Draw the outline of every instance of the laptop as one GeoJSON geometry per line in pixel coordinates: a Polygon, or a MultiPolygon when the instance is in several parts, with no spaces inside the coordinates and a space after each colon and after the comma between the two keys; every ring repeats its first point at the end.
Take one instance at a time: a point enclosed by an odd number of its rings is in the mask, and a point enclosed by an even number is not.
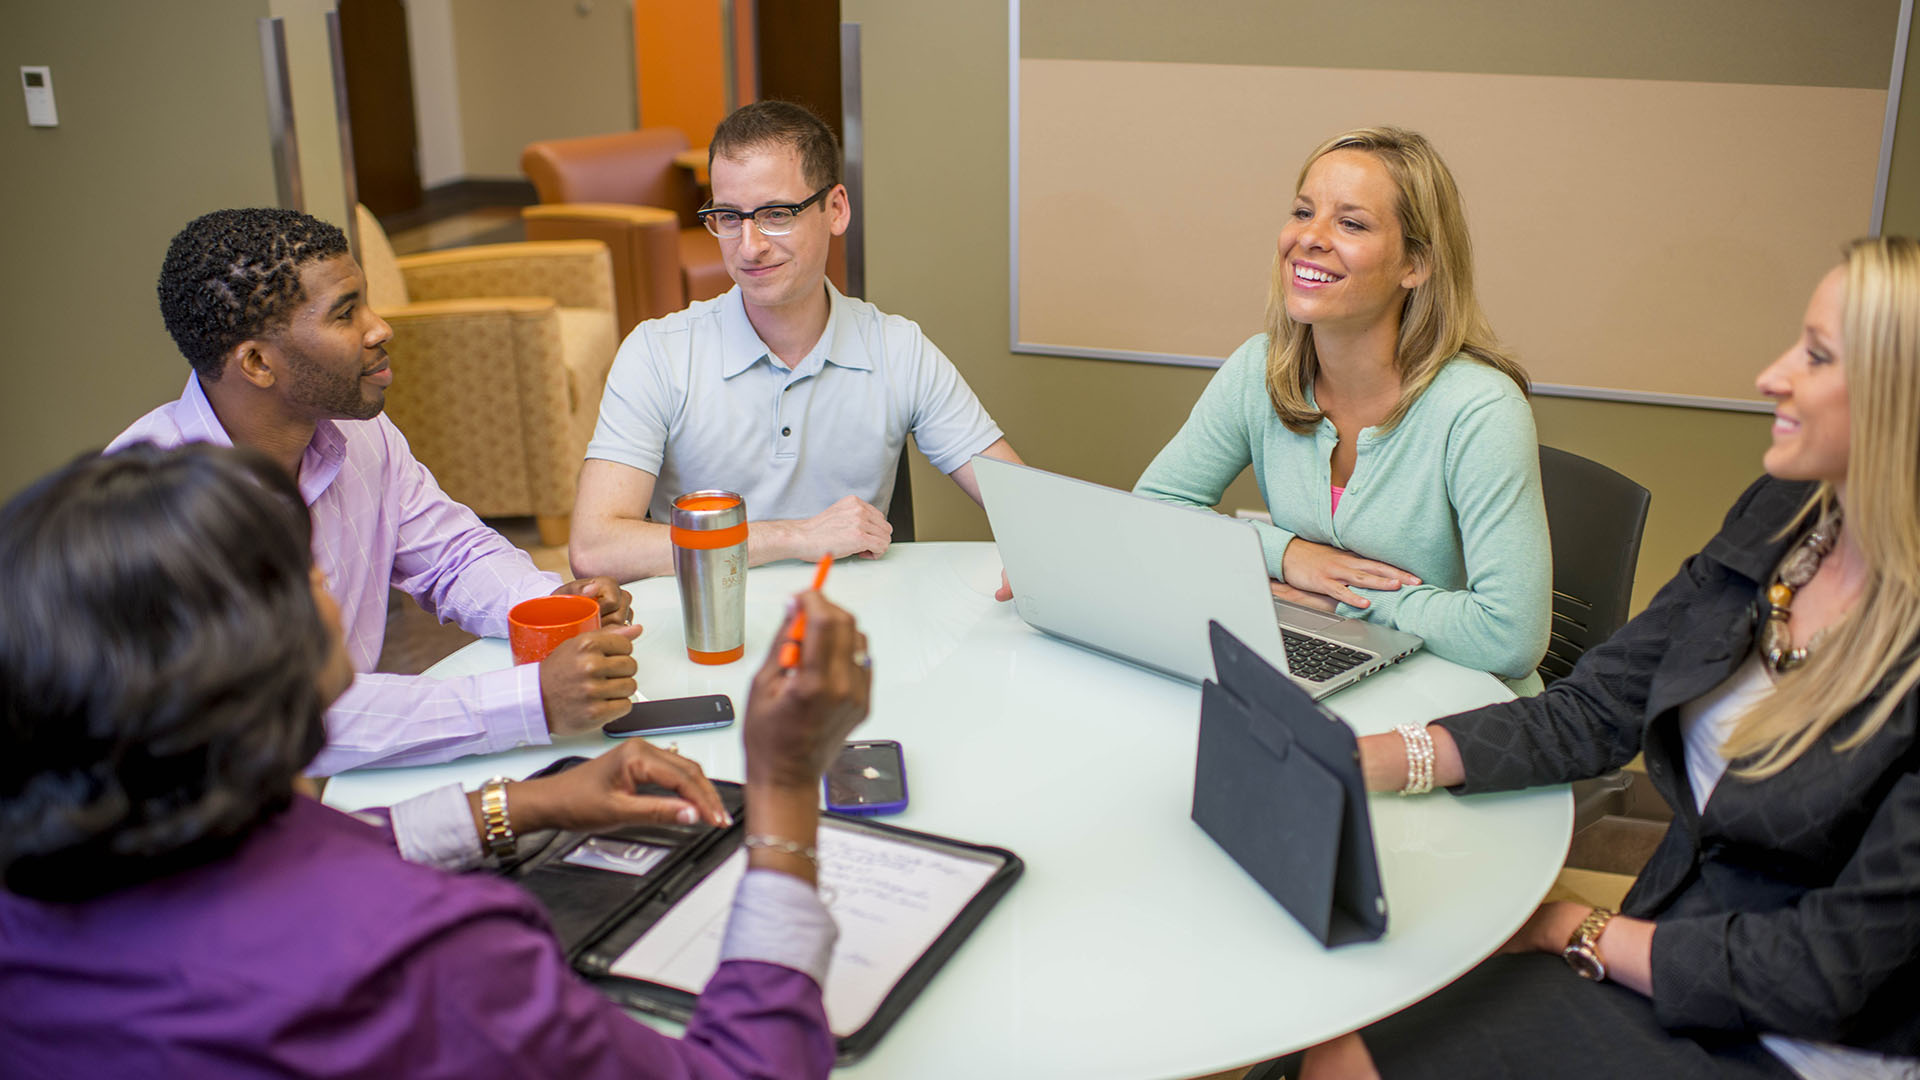
{"type": "Polygon", "coordinates": [[[1049,635],[1197,685],[1215,673],[1207,623],[1216,621],[1318,700],[1411,655],[1424,644],[1419,636],[1281,601],[1271,595],[1262,547],[1252,526],[1208,511],[1182,507],[1022,465],[976,455],[971,462],[1021,619],[1049,635]]]}

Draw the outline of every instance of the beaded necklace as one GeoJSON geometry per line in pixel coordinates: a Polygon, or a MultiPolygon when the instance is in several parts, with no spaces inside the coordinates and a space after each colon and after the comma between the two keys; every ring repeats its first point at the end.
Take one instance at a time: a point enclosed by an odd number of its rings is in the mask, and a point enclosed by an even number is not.
{"type": "Polygon", "coordinates": [[[1766,592],[1770,608],[1761,636],[1761,653],[1766,664],[1776,673],[1784,673],[1801,665],[1825,632],[1815,634],[1806,646],[1794,648],[1788,622],[1792,602],[1796,592],[1812,579],[1825,556],[1833,549],[1841,523],[1836,509],[1822,517],[1813,530],[1784,559],[1766,592]]]}

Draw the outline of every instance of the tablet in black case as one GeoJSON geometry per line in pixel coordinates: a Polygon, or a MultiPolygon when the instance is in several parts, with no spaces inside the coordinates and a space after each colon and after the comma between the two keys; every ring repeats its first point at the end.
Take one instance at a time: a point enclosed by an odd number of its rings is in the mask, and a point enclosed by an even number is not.
{"type": "Polygon", "coordinates": [[[1387,919],[1356,739],[1351,729],[1215,621],[1208,625],[1217,680],[1203,683],[1192,819],[1321,943],[1329,946],[1377,939],[1385,932],[1387,919]]]}
{"type": "MultiPolygon", "coordinates": [[[[671,825],[638,826],[587,834],[559,832],[507,872],[547,908],[566,957],[578,972],[621,1005],[681,1022],[690,1018],[699,995],[680,988],[615,974],[614,967],[631,946],[739,849],[747,831],[743,790],[736,783],[713,782],[734,822],[729,828],[671,825]],[[577,863],[585,846],[617,853],[626,842],[644,845],[650,857],[624,872],[577,863]]],[[[822,829],[852,830],[990,863],[991,875],[926,950],[907,967],[866,1022],[854,1031],[835,1034],[840,1063],[853,1062],[868,1053],[1022,873],[1024,863],[1010,851],[952,840],[851,816],[822,814],[822,829]]],[[[552,772],[582,760],[569,759],[542,772],[552,772]]]]}

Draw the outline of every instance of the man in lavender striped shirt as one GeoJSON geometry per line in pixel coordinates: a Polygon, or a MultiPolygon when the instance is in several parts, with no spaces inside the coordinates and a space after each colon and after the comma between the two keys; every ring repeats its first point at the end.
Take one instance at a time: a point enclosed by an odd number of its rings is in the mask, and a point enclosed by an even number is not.
{"type": "Polygon", "coordinates": [[[542,663],[445,681],[372,672],[383,644],[389,585],[408,593],[428,611],[479,636],[506,636],[509,607],[522,600],[554,592],[587,594],[600,600],[604,625],[630,621],[629,596],[608,578],[560,582],[444,493],[382,410],[392,377],[384,347],[392,330],[366,303],[364,277],[338,228],[294,211],[220,210],[197,219],[172,240],[158,289],[166,327],[193,368],[181,397],[148,413],[115,439],[108,452],[142,441],[167,446],[190,442],[253,446],[274,458],[295,478],[313,517],[313,554],[342,608],[350,657],[359,676],[327,715],[328,745],[309,767],[316,776],[370,764],[413,765],[549,742],[551,733],[580,734],[623,714],[635,686],[631,641],[639,628],[621,625],[571,639],[542,663]]]}

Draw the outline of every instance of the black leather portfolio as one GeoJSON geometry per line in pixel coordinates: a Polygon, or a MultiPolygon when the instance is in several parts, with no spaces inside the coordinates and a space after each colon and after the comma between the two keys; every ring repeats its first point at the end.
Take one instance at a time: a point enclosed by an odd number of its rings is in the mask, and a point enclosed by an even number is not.
{"type": "Polygon", "coordinates": [[[1351,729],[1215,621],[1208,626],[1217,678],[1203,683],[1192,819],[1321,943],[1329,946],[1376,939],[1385,932],[1387,920],[1356,739],[1351,729]]]}
{"type": "MultiPolygon", "coordinates": [[[[658,825],[522,838],[523,858],[505,871],[546,907],[562,947],[575,970],[623,1006],[684,1023],[691,1015],[718,948],[718,929],[741,867],[737,858],[747,831],[743,789],[734,783],[713,782],[735,823],[729,827],[658,825]],[[688,963],[687,957],[700,955],[704,938],[708,961],[688,963]],[[642,941],[658,924],[662,941],[642,941]]],[[[933,904],[933,922],[917,928],[926,948],[911,957],[893,951],[831,968],[825,991],[841,1063],[853,1062],[871,1050],[1021,874],[1024,864],[1010,851],[924,834],[857,816],[821,815],[821,893],[843,929],[835,958],[858,945],[858,921],[925,918],[926,893],[914,893],[915,903],[891,910],[888,898],[917,865],[945,884],[946,911],[933,904]]],[[[581,761],[572,757],[541,771],[545,775],[581,761]]]]}

